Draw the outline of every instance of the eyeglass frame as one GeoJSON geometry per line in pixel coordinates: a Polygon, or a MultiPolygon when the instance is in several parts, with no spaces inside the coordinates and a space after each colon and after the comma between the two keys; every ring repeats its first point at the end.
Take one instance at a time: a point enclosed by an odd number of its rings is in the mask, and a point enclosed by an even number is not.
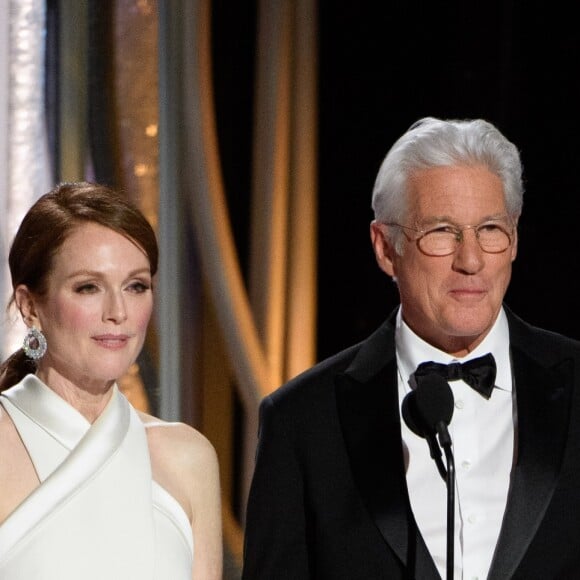
{"type": "Polygon", "coordinates": [[[509,249],[513,242],[516,225],[508,214],[503,216],[487,219],[475,225],[466,225],[460,226],[451,222],[442,221],[433,223],[433,227],[428,229],[420,229],[404,225],[394,222],[380,222],[384,225],[390,227],[392,226],[401,228],[407,239],[416,243],[419,250],[425,255],[431,257],[445,257],[454,254],[463,242],[464,238],[463,232],[468,229],[473,229],[479,246],[482,251],[489,254],[499,254],[503,253],[509,249]],[[511,227],[511,232],[502,229],[508,238],[509,242],[507,246],[503,250],[497,251],[490,251],[483,248],[480,242],[478,229],[487,224],[498,222],[504,219],[510,223],[511,227]],[[456,244],[453,250],[444,254],[433,254],[425,252],[421,246],[420,241],[429,233],[443,226],[447,226],[453,228],[455,236],[456,244]],[[420,235],[413,239],[406,235],[404,230],[410,230],[420,235]]]}

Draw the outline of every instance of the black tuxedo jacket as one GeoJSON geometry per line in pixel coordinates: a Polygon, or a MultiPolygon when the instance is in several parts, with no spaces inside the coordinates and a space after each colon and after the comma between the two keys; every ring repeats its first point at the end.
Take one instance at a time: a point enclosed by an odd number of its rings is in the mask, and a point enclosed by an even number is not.
{"type": "MultiPolygon", "coordinates": [[[[346,580],[405,579],[434,580],[440,578],[411,512],[405,477],[398,404],[393,315],[366,340],[313,367],[268,396],[262,403],[258,452],[246,517],[244,580],[299,580],[313,579],[346,580]]],[[[580,343],[526,324],[506,309],[509,322],[511,353],[517,405],[516,456],[503,524],[488,579],[494,580],[527,580],[580,579],[580,343]]]]}

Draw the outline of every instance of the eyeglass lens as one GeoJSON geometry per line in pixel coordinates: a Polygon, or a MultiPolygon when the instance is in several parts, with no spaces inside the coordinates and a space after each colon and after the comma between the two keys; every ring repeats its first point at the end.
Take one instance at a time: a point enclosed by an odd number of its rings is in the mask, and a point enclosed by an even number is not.
{"type": "MultiPolygon", "coordinates": [[[[446,255],[453,253],[462,242],[464,237],[464,230],[435,229],[427,232],[419,238],[418,243],[421,250],[426,254],[439,256],[446,255]]],[[[482,250],[488,253],[500,253],[506,250],[509,246],[511,242],[509,234],[499,226],[487,224],[476,229],[475,232],[480,246],[482,250]]]]}

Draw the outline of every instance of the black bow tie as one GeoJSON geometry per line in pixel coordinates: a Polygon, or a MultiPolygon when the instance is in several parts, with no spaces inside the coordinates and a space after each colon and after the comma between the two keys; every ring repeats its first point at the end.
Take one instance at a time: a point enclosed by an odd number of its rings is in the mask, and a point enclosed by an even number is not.
{"type": "Polygon", "coordinates": [[[433,362],[431,361],[420,364],[414,374],[416,380],[419,381],[421,377],[431,373],[435,373],[440,375],[449,381],[458,380],[462,380],[468,384],[486,398],[489,399],[495,383],[496,371],[496,364],[493,354],[489,353],[481,357],[462,363],[451,363],[447,365],[433,362]]]}

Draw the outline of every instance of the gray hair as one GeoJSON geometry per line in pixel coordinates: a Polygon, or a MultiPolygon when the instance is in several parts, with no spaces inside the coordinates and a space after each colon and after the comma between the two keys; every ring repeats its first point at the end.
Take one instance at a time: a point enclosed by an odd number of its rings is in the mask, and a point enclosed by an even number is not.
{"type": "MultiPolygon", "coordinates": [[[[522,166],[518,149],[493,125],[483,119],[467,120],[442,120],[427,116],[413,124],[392,146],[382,163],[375,181],[372,198],[372,206],[376,220],[385,223],[391,222],[403,223],[406,217],[407,205],[406,195],[408,179],[416,171],[442,166],[472,165],[482,165],[502,180],[506,206],[509,215],[515,220],[520,216],[523,204],[523,195],[522,166]]],[[[393,241],[400,254],[400,232],[397,228],[393,241]]]]}

